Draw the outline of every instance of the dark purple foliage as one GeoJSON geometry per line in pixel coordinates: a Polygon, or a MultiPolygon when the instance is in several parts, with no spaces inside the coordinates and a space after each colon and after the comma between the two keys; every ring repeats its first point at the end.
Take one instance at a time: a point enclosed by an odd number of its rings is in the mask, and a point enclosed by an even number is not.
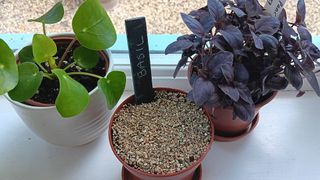
{"type": "Polygon", "coordinates": [[[306,27],[302,26],[298,26],[298,31],[300,38],[300,40],[307,40],[311,42],[312,42],[312,36],[310,32],[308,31],[306,27]]]}
{"type": "Polygon", "coordinates": [[[200,78],[196,79],[193,85],[193,89],[192,91],[193,97],[192,95],[194,102],[197,104],[195,105],[201,106],[205,104],[208,99],[215,93],[215,87],[210,81],[203,79],[205,78],[199,77],[200,78]]]}
{"type": "Polygon", "coordinates": [[[262,8],[261,6],[257,0],[246,0],[245,3],[245,7],[247,14],[251,17],[253,17],[261,15],[263,11],[262,12],[262,8]]]}
{"type": "Polygon", "coordinates": [[[261,34],[267,34],[272,35],[278,32],[280,26],[280,22],[277,18],[269,16],[263,16],[255,22],[255,26],[256,32],[257,32],[261,34]]]}
{"type": "Polygon", "coordinates": [[[262,38],[260,38],[252,31],[251,30],[251,35],[254,41],[255,47],[258,49],[263,50],[264,49],[263,42],[261,39],[262,38]]]}
{"type": "Polygon", "coordinates": [[[182,19],[187,26],[195,35],[199,37],[203,37],[205,33],[205,31],[202,25],[195,19],[191,16],[184,13],[181,13],[181,15],[182,19]]]}
{"type": "Polygon", "coordinates": [[[306,8],[304,0],[298,0],[297,8],[296,17],[296,24],[301,25],[305,25],[305,24],[306,8]]]}
{"type": "Polygon", "coordinates": [[[208,0],[208,8],[209,12],[214,20],[216,21],[214,22],[219,22],[224,20],[225,18],[225,8],[221,1],[219,0],[208,0]]]}
{"type": "Polygon", "coordinates": [[[241,31],[235,26],[231,25],[227,25],[219,30],[219,31],[222,35],[228,44],[235,50],[241,50],[243,47],[243,39],[241,31]]]}
{"type": "Polygon", "coordinates": [[[178,40],[168,46],[165,51],[165,54],[170,54],[178,51],[185,50],[191,47],[192,45],[193,47],[193,42],[189,40],[185,39],[181,40],[178,40]]]}
{"type": "Polygon", "coordinates": [[[206,106],[211,108],[218,107],[233,107],[235,116],[245,121],[250,121],[254,119],[255,109],[255,104],[259,103],[271,92],[284,89],[290,84],[299,91],[297,97],[301,96],[305,93],[301,89],[304,77],[320,97],[320,88],[315,73],[315,63],[319,64],[320,56],[320,50],[312,42],[312,37],[305,24],[305,20],[306,12],[304,0],[298,0],[296,23],[288,23],[286,11],[284,9],[278,18],[267,16],[263,11],[262,7],[257,0],[208,0],[208,5],[198,10],[192,11],[189,15],[181,13],[182,19],[193,34],[181,36],[174,42],[167,47],[166,54],[181,51],[183,52],[180,60],[174,73],[175,78],[180,68],[191,62],[192,71],[190,79],[190,83],[192,86],[192,91],[188,94],[188,98],[200,106],[206,106]]]}

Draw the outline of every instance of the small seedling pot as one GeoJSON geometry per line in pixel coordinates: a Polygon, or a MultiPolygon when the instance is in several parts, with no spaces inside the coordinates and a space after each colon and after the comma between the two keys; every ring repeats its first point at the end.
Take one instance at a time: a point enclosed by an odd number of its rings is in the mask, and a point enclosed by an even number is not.
{"type": "MultiPolygon", "coordinates": [[[[259,110],[273,100],[277,94],[277,92],[276,91],[269,94],[267,94],[261,102],[255,105],[255,115],[253,120],[244,121],[238,118],[238,117],[234,119],[233,116],[233,108],[231,107],[225,107],[227,108],[219,107],[215,108],[211,110],[212,109],[207,109],[207,110],[210,114],[210,118],[214,124],[215,130],[215,136],[214,136],[216,141],[225,142],[234,141],[240,139],[245,136],[249,134],[257,125],[259,121],[259,110]]],[[[188,79],[189,81],[192,73],[192,65],[191,62],[188,66],[188,79]]]]}
{"type": "MultiPolygon", "coordinates": [[[[90,98],[87,108],[79,115],[69,118],[62,118],[53,104],[46,104],[34,101],[28,100],[27,103],[21,103],[13,100],[6,94],[5,96],[11,103],[17,113],[27,126],[36,134],[41,138],[50,143],[63,146],[77,146],[89,143],[101,135],[108,127],[108,120],[111,113],[107,108],[104,95],[96,88],[89,92],[90,98]]],[[[112,68],[111,55],[109,51],[99,51],[100,57],[106,61],[106,71],[109,72],[112,68]]],[[[60,34],[58,35],[50,36],[57,42],[66,42],[70,43],[75,35],[69,34],[60,34]]]]}
{"type": "MultiPolygon", "coordinates": [[[[199,159],[198,161],[197,161],[187,168],[175,173],[172,173],[164,175],[159,175],[147,173],[129,166],[125,161],[121,159],[121,157],[117,154],[114,146],[112,141],[112,127],[115,121],[115,115],[120,112],[124,105],[129,104],[135,103],[135,99],[134,95],[132,95],[122,102],[115,111],[111,119],[111,120],[108,132],[109,138],[109,142],[112,150],[114,154],[117,158],[123,165],[122,174],[122,179],[125,180],[161,180],[196,180],[201,179],[202,172],[201,171],[201,163],[204,159],[211,148],[212,144],[213,144],[214,134],[214,127],[212,121],[210,121],[211,123],[211,140],[205,151],[199,159]]],[[[177,92],[186,94],[185,92],[180,90],[168,88],[154,88],[154,90],[158,91],[177,92]]],[[[204,109],[205,114],[209,119],[209,113],[205,110],[204,109]]]]}

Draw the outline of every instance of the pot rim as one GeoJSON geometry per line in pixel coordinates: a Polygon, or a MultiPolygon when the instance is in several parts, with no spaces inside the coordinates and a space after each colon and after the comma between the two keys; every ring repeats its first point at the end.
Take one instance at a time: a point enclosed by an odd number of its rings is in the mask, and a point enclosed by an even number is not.
{"type": "MultiPolygon", "coordinates": [[[[136,169],[127,164],[116,152],[116,151],[112,142],[112,126],[114,122],[116,113],[117,113],[122,109],[124,105],[129,103],[130,102],[134,99],[134,95],[132,95],[127,98],[117,107],[115,111],[114,111],[109,124],[108,133],[109,143],[111,147],[113,153],[116,157],[122,164],[125,168],[130,169],[130,171],[133,171],[143,176],[156,177],[156,178],[177,176],[178,175],[185,173],[189,171],[195,167],[201,164],[201,163],[205,158],[210,150],[214,141],[214,125],[212,121],[210,120],[208,111],[203,108],[202,108],[209,121],[211,129],[211,137],[210,142],[207,147],[205,151],[204,151],[199,159],[186,168],[180,171],[174,173],[170,173],[163,175],[162,175],[147,173],[138,169],[136,169]]],[[[157,87],[152,89],[160,91],[178,92],[186,94],[187,93],[181,90],[165,87],[157,87]]]]}
{"type": "MultiPolygon", "coordinates": [[[[47,109],[53,109],[56,107],[55,104],[47,104],[31,100],[26,100],[28,101],[37,104],[42,104],[45,106],[33,106],[16,101],[12,100],[9,96],[7,92],[4,96],[7,100],[16,105],[24,108],[40,110],[47,109]]],[[[74,38],[76,34],[72,33],[53,33],[55,34],[51,34],[47,37],[56,38],[66,38],[64,39],[74,38]]],[[[108,69],[105,76],[107,76],[110,71],[112,70],[113,64],[112,60],[111,51],[108,49],[104,50],[101,50],[109,57],[107,57],[109,61],[108,64],[108,69]]],[[[19,49],[14,53],[15,57],[17,58],[19,52],[25,47],[31,45],[30,41],[29,43],[27,43],[19,49]]],[[[89,92],[88,91],[89,96],[90,96],[98,91],[98,87],[97,85],[94,89],[89,92]]]]}

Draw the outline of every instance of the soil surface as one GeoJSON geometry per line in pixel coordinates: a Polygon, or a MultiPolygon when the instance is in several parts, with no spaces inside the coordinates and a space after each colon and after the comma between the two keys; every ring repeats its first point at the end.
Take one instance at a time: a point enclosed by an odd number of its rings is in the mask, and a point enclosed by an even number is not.
{"type": "MultiPolygon", "coordinates": [[[[59,92],[59,83],[58,79],[52,80],[49,79],[44,77],[40,87],[38,90],[37,94],[32,97],[31,99],[35,101],[47,104],[54,104],[59,92]]],[[[105,76],[106,74],[106,64],[104,59],[100,58],[100,59],[97,65],[93,68],[89,70],[83,69],[78,66],[74,66],[67,70],[66,72],[87,72],[101,76],[105,76]]],[[[88,92],[92,91],[96,86],[97,88],[97,83],[98,79],[93,77],[86,76],[80,75],[72,75],[71,77],[82,84],[87,90],[88,92]]],[[[70,42],[71,41],[64,41],[62,42],[57,42],[58,51],[55,57],[57,57],[56,60],[56,64],[58,64],[60,59],[67,48],[67,47],[70,42]]],[[[74,49],[79,46],[79,43],[75,43],[73,47],[68,53],[64,62],[61,68],[63,69],[63,68],[67,66],[73,62],[72,49],[74,49]]],[[[48,65],[44,63],[43,62],[43,66],[47,68],[47,70],[49,70],[48,65]]]]}
{"type": "Polygon", "coordinates": [[[210,122],[202,110],[186,99],[186,95],[181,93],[174,93],[162,91],[156,91],[156,97],[154,102],[138,105],[133,105],[129,104],[124,106],[115,116],[115,120],[112,126],[112,139],[117,154],[129,165],[144,172],[152,174],[159,174],[164,175],[170,173],[178,172],[189,167],[200,159],[207,148],[211,140],[211,131],[210,122]]]}

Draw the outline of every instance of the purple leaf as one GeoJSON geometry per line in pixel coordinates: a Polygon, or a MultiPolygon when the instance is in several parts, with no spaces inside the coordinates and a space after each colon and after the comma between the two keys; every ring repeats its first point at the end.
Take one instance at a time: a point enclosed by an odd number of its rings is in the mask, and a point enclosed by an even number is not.
{"type": "Polygon", "coordinates": [[[243,64],[237,63],[236,63],[234,67],[235,71],[234,74],[235,72],[235,81],[243,83],[247,83],[249,80],[249,73],[245,66],[243,64]]]}
{"type": "Polygon", "coordinates": [[[221,71],[225,79],[228,83],[231,83],[234,79],[234,68],[232,66],[225,64],[224,63],[221,67],[221,71]]]}
{"type": "Polygon", "coordinates": [[[316,60],[320,58],[320,51],[318,47],[316,46],[311,42],[307,40],[303,40],[305,41],[301,41],[301,49],[308,53],[309,54],[312,60],[316,60]]]}
{"type": "Polygon", "coordinates": [[[243,37],[241,31],[236,27],[232,25],[227,25],[229,26],[226,26],[222,29],[218,31],[221,33],[224,38],[228,43],[234,50],[239,50],[243,48],[243,37]]]}
{"type": "Polygon", "coordinates": [[[300,90],[303,84],[303,80],[301,75],[298,69],[290,65],[288,66],[286,66],[284,70],[284,73],[286,77],[292,86],[298,90],[300,90]]]}
{"type": "Polygon", "coordinates": [[[250,17],[254,17],[259,15],[262,14],[263,10],[262,12],[262,8],[261,6],[257,0],[246,0],[245,5],[246,11],[250,17]]]}
{"type": "Polygon", "coordinates": [[[290,37],[293,36],[297,37],[298,35],[294,30],[292,27],[290,27],[286,19],[284,17],[282,23],[283,24],[282,31],[283,36],[287,39],[288,39],[292,38],[290,37]]]}
{"type": "Polygon", "coordinates": [[[209,100],[204,104],[205,107],[209,107],[211,109],[217,107],[221,105],[220,102],[220,98],[218,94],[217,93],[213,93],[209,100]]]}
{"type": "Polygon", "coordinates": [[[189,49],[193,44],[194,43],[188,40],[178,40],[174,42],[170,44],[169,44],[165,50],[165,53],[166,55],[169,54],[179,51],[189,49]]]}
{"type": "Polygon", "coordinates": [[[314,72],[310,71],[308,71],[304,68],[302,64],[297,57],[294,56],[291,52],[287,52],[290,57],[291,57],[295,64],[296,65],[301,69],[303,74],[306,78],[311,86],[315,91],[318,96],[320,96],[320,89],[319,84],[314,72]]]}
{"type": "Polygon", "coordinates": [[[205,31],[201,24],[195,19],[191,16],[184,13],[181,13],[181,15],[182,19],[187,26],[195,35],[199,37],[203,37],[205,35],[205,31]]]}
{"type": "Polygon", "coordinates": [[[266,88],[274,90],[281,90],[285,89],[288,85],[288,82],[286,78],[284,77],[277,76],[273,76],[273,77],[267,80],[265,85],[266,87],[266,88]]]}
{"type": "Polygon", "coordinates": [[[305,21],[306,11],[305,1],[303,0],[298,0],[297,8],[296,17],[296,23],[294,24],[305,25],[305,21]]]}
{"type": "Polygon", "coordinates": [[[270,16],[262,16],[262,18],[258,19],[255,23],[256,32],[258,32],[262,34],[267,34],[272,35],[279,31],[280,23],[280,22],[277,18],[270,16]]]}
{"type": "Polygon", "coordinates": [[[237,102],[239,100],[240,96],[238,89],[234,87],[226,85],[219,84],[218,86],[224,93],[225,94],[230,97],[233,101],[237,102]]]}
{"type": "Polygon", "coordinates": [[[241,119],[241,120],[245,121],[249,121],[249,122],[253,120],[255,113],[255,106],[253,104],[249,104],[243,101],[238,102],[234,103],[234,111],[235,115],[241,119]]]}
{"type": "Polygon", "coordinates": [[[247,14],[240,9],[236,7],[230,7],[230,8],[237,16],[238,17],[242,18],[243,17],[247,15],[247,14]]]}
{"type": "Polygon", "coordinates": [[[261,39],[252,31],[251,30],[251,34],[253,38],[254,42],[256,48],[261,50],[264,49],[263,43],[261,39]]]}
{"type": "Polygon", "coordinates": [[[188,14],[196,18],[200,23],[203,27],[205,31],[205,32],[209,32],[213,27],[215,23],[215,19],[213,18],[212,17],[208,10],[208,8],[202,8],[191,12],[188,14]]]}
{"type": "Polygon", "coordinates": [[[310,71],[312,72],[308,72],[304,74],[304,75],[313,89],[314,89],[317,95],[320,96],[320,89],[319,84],[314,72],[310,71]]]}
{"type": "Polygon", "coordinates": [[[221,72],[221,67],[224,65],[232,66],[233,62],[233,55],[231,52],[225,51],[220,51],[211,58],[208,62],[209,63],[205,63],[209,72],[209,76],[212,78],[216,79],[220,79],[223,75],[222,70],[221,72]]]}
{"type": "Polygon", "coordinates": [[[190,85],[193,86],[194,82],[199,78],[195,73],[191,73],[191,75],[189,81],[190,85]]]}
{"type": "Polygon", "coordinates": [[[312,42],[312,36],[310,32],[309,33],[308,29],[303,26],[298,26],[298,32],[301,40],[307,40],[311,42],[312,42]]]}
{"type": "Polygon", "coordinates": [[[264,48],[268,53],[271,56],[277,56],[278,52],[278,45],[279,41],[274,37],[270,35],[264,34],[263,34],[258,37],[262,40],[264,48]]]}
{"type": "Polygon", "coordinates": [[[305,91],[299,91],[299,93],[295,96],[298,97],[302,97],[305,93],[305,91]]]}
{"type": "Polygon", "coordinates": [[[285,9],[283,9],[279,15],[278,18],[279,21],[282,21],[283,19],[287,19],[287,13],[285,9]]]}
{"type": "Polygon", "coordinates": [[[222,51],[224,51],[228,48],[228,44],[222,36],[218,35],[214,36],[213,35],[211,42],[215,47],[222,51]]]}
{"type": "Polygon", "coordinates": [[[199,17],[199,21],[200,23],[203,27],[205,31],[206,32],[207,32],[211,31],[214,26],[215,22],[215,20],[211,17],[210,13],[206,12],[208,13],[206,13],[199,17]]]}
{"type": "Polygon", "coordinates": [[[224,5],[219,1],[221,0],[208,0],[208,8],[211,15],[215,20],[217,22],[219,22],[225,19],[225,10],[224,5]]]}
{"type": "Polygon", "coordinates": [[[315,65],[312,59],[308,56],[304,58],[303,59],[302,64],[303,68],[307,71],[313,71],[315,69],[315,65]]]}
{"type": "Polygon", "coordinates": [[[192,34],[190,35],[183,35],[178,37],[177,40],[177,41],[184,40],[188,40],[192,42],[196,39],[196,36],[192,34]]]}
{"type": "Polygon", "coordinates": [[[193,99],[195,103],[197,106],[201,106],[205,104],[215,92],[215,88],[213,84],[209,81],[206,80],[201,77],[194,82],[193,87],[193,99]]]}
{"type": "Polygon", "coordinates": [[[173,76],[175,79],[177,75],[181,68],[181,67],[185,66],[188,61],[188,57],[183,55],[182,56],[182,57],[180,61],[178,63],[174,72],[173,76]]]}
{"type": "Polygon", "coordinates": [[[254,104],[254,103],[251,96],[250,89],[249,91],[248,87],[245,86],[241,88],[238,88],[239,94],[241,99],[246,102],[250,104],[254,104]]]}

